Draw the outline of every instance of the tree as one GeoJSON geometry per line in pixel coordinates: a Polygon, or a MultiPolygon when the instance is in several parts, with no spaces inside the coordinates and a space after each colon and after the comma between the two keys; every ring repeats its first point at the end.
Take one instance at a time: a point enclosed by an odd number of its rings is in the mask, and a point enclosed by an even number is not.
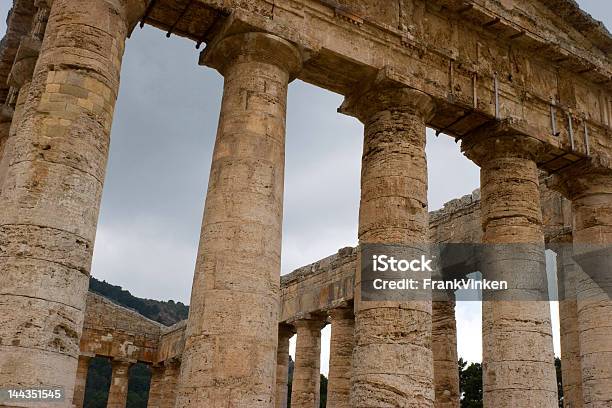
{"type": "Polygon", "coordinates": [[[460,381],[461,408],[483,408],[482,376],[482,366],[478,363],[472,363],[468,366],[467,362],[460,358],[458,362],[458,365],[460,381]]]}

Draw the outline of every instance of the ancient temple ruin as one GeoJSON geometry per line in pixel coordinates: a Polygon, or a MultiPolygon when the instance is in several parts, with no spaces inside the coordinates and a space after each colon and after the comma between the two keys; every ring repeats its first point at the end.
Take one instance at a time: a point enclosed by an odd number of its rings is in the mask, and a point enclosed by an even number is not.
{"type": "MultiPolygon", "coordinates": [[[[113,377],[108,406],[125,406],[128,367],[138,360],[151,365],[153,371],[149,407],[283,407],[287,396],[288,339],[297,333],[292,407],[318,407],[320,329],[332,324],[328,407],[459,407],[454,301],[374,302],[360,299],[359,247],[341,249],[334,255],[280,277],[287,85],[296,78],[346,96],[338,112],[356,117],[364,124],[358,243],[421,244],[432,242],[542,245],[533,263],[542,262],[545,244],[601,245],[609,249],[612,242],[612,37],[603,25],[579,9],[574,0],[390,0],[383,5],[378,0],[14,0],[0,54],[0,105],[0,387],[62,386],[67,397],[58,407],[82,406],[88,360],[95,355],[113,359],[113,377]],[[125,40],[139,24],[148,24],[203,46],[199,64],[219,70],[225,81],[188,319],[169,329],[87,292],[90,268],[125,40]],[[464,154],[481,168],[481,192],[450,203],[441,212],[427,213],[426,126],[459,140],[464,154]]],[[[486,408],[558,406],[548,302],[490,302],[483,306],[483,395],[486,408]]],[[[595,408],[612,407],[612,301],[605,296],[569,298],[560,305],[565,406],[595,408]]],[[[563,288],[579,294],[593,291],[578,280],[563,288]]],[[[560,251],[558,270],[575,267],[571,258],[560,251]]],[[[41,406],[22,402],[0,406],[41,406]]]]}

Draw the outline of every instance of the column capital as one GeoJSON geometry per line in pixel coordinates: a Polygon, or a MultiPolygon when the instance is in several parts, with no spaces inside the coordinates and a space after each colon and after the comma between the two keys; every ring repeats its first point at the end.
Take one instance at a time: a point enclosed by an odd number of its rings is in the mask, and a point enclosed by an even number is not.
{"type": "Polygon", "coordinates": [[[410,112],[422,118],[424,122],[430,120],[435,110],[435,105],[432,98],[428,95],[399,82],[395,79],[393,72],[387,69],[381,69],[378,73],[375,78],[367,82],[364,87],[346,96],[338,111],[340,113],[355,117],[364,123],[373,115],[385,110],[404,111],[410,112]]]}
{"type": "Polygon", "coordinates": [[[7,80],[8,85],[18,88],[22,87],[24,83],[29,81],[32,79],[36,63],[37,62],[41,47],[41,41],[28,37],[23,37],[18,48],[12,67],[7,80]]]}
{"type": "Polygon", "coordinates": [[[327,322],[325,316],[311,316],[311,317],[299,319],[293,322],[293,326],[298,330],[304,328],[311,330],[321,329],[325,326],[327,322]]]}
{"type": "Polygon", "coordinates": [[[279,339],[288,339],[292,337],[295,333],[295,329],[292,325],[284,323],[280,323],[279,326],[278,331],[278,335],[279,339]]]}
{"type": "Polygon", "coordinates": [[[545,180],[546,186],[561,193],[562,195],[571,200],[575,200],[593,194],[609,194],[612,190],[612,161],[599,158],[588,158],[574,164],[552,175],[545,180]]]}
{"type": "Polygon", "coordinates": [[[329,316],[331,317],[332,321],[339,320],[354,319],[354,312],[353,307],[345,306],[347,307],[342,307],[334,308],[329,310],[329,316]]]}
{"type": "Polygon", "coordinates": [[[303,58],[298,48],[286,40],[271,34],[260,32],[246,32],[221,36],[213,41],[200,55],[200,65],[205,65],[216,69],[224,76],[228,67],[234,64],[244,62],[260,62],[278,66],[289,74],[290,78],[294,78],[301,70],[303,58]]]}
{"type": "Polygon", "coordinates": [[[492,159],[507,158],[522,158],[532,160],[538,162],[544,155],[546,147],[544,142],[531,136],[520,133],[512,129],[511,120],[502,120],[488,123],[478,128],[463,138],[461,148],[464,154],[471,160],[480,166],[485,162],[492,159]]]}

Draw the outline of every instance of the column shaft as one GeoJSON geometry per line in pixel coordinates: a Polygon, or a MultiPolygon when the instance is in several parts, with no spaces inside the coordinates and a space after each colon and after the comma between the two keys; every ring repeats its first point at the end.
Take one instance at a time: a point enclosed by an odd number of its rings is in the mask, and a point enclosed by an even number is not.
{"type": "Polygon", "coordinates": [[[76,379],[72,403],[75,408],[83,408],[86,386],[87,376],[90,362],[92,357],[84,355],[79,355],[76,375],[76,379]]]}
{"type": "Polygon", "coordinates": [[[276,387],[275,408],[287,408],[288,390],[288,380],[289,358],[289,341],[293,334],[293,329],[286,325],[279,326],[277,356],[276,387]]]}
{"type": "Polygon", "coordinates": [[[583,408],[581,362],[578,323],[578,314],[576,294],[576,266],[572,259],[571,240],[571,235],[570,240],[559,245],[557,253],[557,274],[559,281],[559,308],[561,359],[564,408],[583,408]]]}
{"type": "MultiPolygon", "coordinates": [[[[460,404],[459,373],[458,368],[457,341],[457,337],[455,313],[455,303],[453,298],[446,301],[434,301],[432,309],[432,346],[434,365],[435,399],[435,408],[458,408],[460,404]]],[[[454,293],[448,296],[454,298],[454,293]]]]}
{"type": "Polygon", "coordinates": [[[284,174],[284,155],[287,87],[292,75],[299,65],[299,54],[290,44],[279,38],[261,33],[250,33],[227,37],[205,51],[202,61],[219,69],[225,78],[222,105],[213,157],[192,291],[190,314],[186,334],[186,342],[177,407],[223,407],[230,406],[269,407],[273,404],[276,388],[275,380],[278,325],[279,290],[284,174]]]}
{"type": "Polygon", "coordinates": [[[2,167],[3,158],[6,151],[6,147],[9,136],[11,124],[12,123],[4,118],[0,117],[0,194],[2,190],[3,181],[5,177],[3,174],[2,167]]]}
{"type": "MultiPolygon", "coordinates": [[[[428,240],[427,181],[427,166],[425,154],[425,121],[434,109],[429,97],[417,91],[376,84],[372,89],[360,95],[346,98],[341,110],[359,118],[365,126],[361,176],[361,197],[359,219],[359,244],[391,244],[424,249],[428,240]]],[[[361,302],[361,265],[356,272],[355,305],[355,346],[353,356],[351,403],[352,407],[395,406],[432,407],[434,399],[433,378],[433,364],[431,348],[431,300],[361,302]]]]}
{"type": "Polygon", "coordinates": [[[141,12],[144,6],[143,2],[133,2],[135,8],[128,10],[127,0],[54,0],[43,43],[23,111],[15,132],[12,150],[0,199],[0,266],[3,282],[0,304],[0,359],[3,363],[0,372],[0,384],[24,387],[49,386],[62,386],[68,398],[57,407],[69,406],[74,387],[90,265],[106,163],[112,115],[119,82],[120,64],[128,28],[128,17],[141,12]]]}
{"type": "Polygon", "coordinates": [[[331,335],[328,386],[327,391],[327,408],[350,408],[350,398],[353,348],[354,344],[354,316],[352,308],[337,308],[330,311],[331,319],[331,335]]]}
{"type": "Polygon", "coordinates": [[[31,82],[27,80],[20,88],[17,94],[16,102],[8,131],[0,156],[0,196],[7,174],[10,161],[13,154],[13,148],[17,126],[21,122],[21,118],[23,114],[24,105],[27,98],[31,82]]]}
{"type": "Polygon", "coordinates": [[[296,357],[293,374],[291,401],[291,408],[318,408],[320,401],[320,358],[322,321],[316,320],[301,320],[296,322],[295,326],[297,330],[296,357]]]}
{"type": "Polygon", "coordinates": [[[610,280],[612,269],[610,260],[612,249],[612,170],[604,166],[588,163],[569,170],[565,176],[567,196],[572,200],[574,252],[580,266],[580,273],[576,283],[578,331],[581,357],[582,385],[584,408],[598,408],[612,405],[612,301],[609,296],[612,291],[610,280]],[[607,258],[600,258],[596,271],[583,264],[596,260],[595,250],[608,252],[607,258]]]}
{"type": "Polygon", "coordinates": [[[505,408],[516,407],[543,407],[552,408],[558,406],[549,302],[542,297],[532,298],[522,288],[533,283],[531,279],[541,278],[545,273],[544,239],[538,178],[539,174],[535,159],[542,146],[539,141],[527,137],[498,134],[494,128],[465,138],[462,146],[470,158],[481,166],[481,204],[483,233],[483,242],[487,244],[483,270],[486,278],[507,280],[509,289],[493,296],[483,302],[483,398],[485,407],[505,408]]]}
{"type": "Polygon", "coordinates": [[[164,373],[165,367],[162,365],[152,365],[151,368],[151,377],[148,397],[147,408],[160,408],[161,404],[162,392],[162,381],[164,373]]]}
{"type": "Polygon", "coordinates": [[[161,389],[162,389],[160,403],[160,408],[174,408],[176,400],[177,391],[177,387],[180,371],[180,362],[173,360],[164,362],[164,372],[162,380],[161,389]]]}
{"type": "Polygon", "coordinates": [[[129,373],[132,363],[123,361],[112,361],[112,374],[107,403],[107,408],[125,408],[128,394],[129,373]]]}

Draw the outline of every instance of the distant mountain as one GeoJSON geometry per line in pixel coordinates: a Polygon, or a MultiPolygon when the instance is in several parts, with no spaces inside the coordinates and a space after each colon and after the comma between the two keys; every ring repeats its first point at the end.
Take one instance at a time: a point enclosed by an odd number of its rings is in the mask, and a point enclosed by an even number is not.
{"type": "Polygon", "coordinates": [[[176,302],[172,300],[166,301],[160,301],[156,300],[139,298],[132,295],[129,291],[125,290],[120,286],[111,285],[105,281],[101,281],[91,276],[90,281],[89,290],[102,296],[110,300],[119,305],[130,308],[150,319],[156,321],[165,325],[170,326],[182,320],[187,319],[188,315],[189,307],[180,302],[176,302]]]}

